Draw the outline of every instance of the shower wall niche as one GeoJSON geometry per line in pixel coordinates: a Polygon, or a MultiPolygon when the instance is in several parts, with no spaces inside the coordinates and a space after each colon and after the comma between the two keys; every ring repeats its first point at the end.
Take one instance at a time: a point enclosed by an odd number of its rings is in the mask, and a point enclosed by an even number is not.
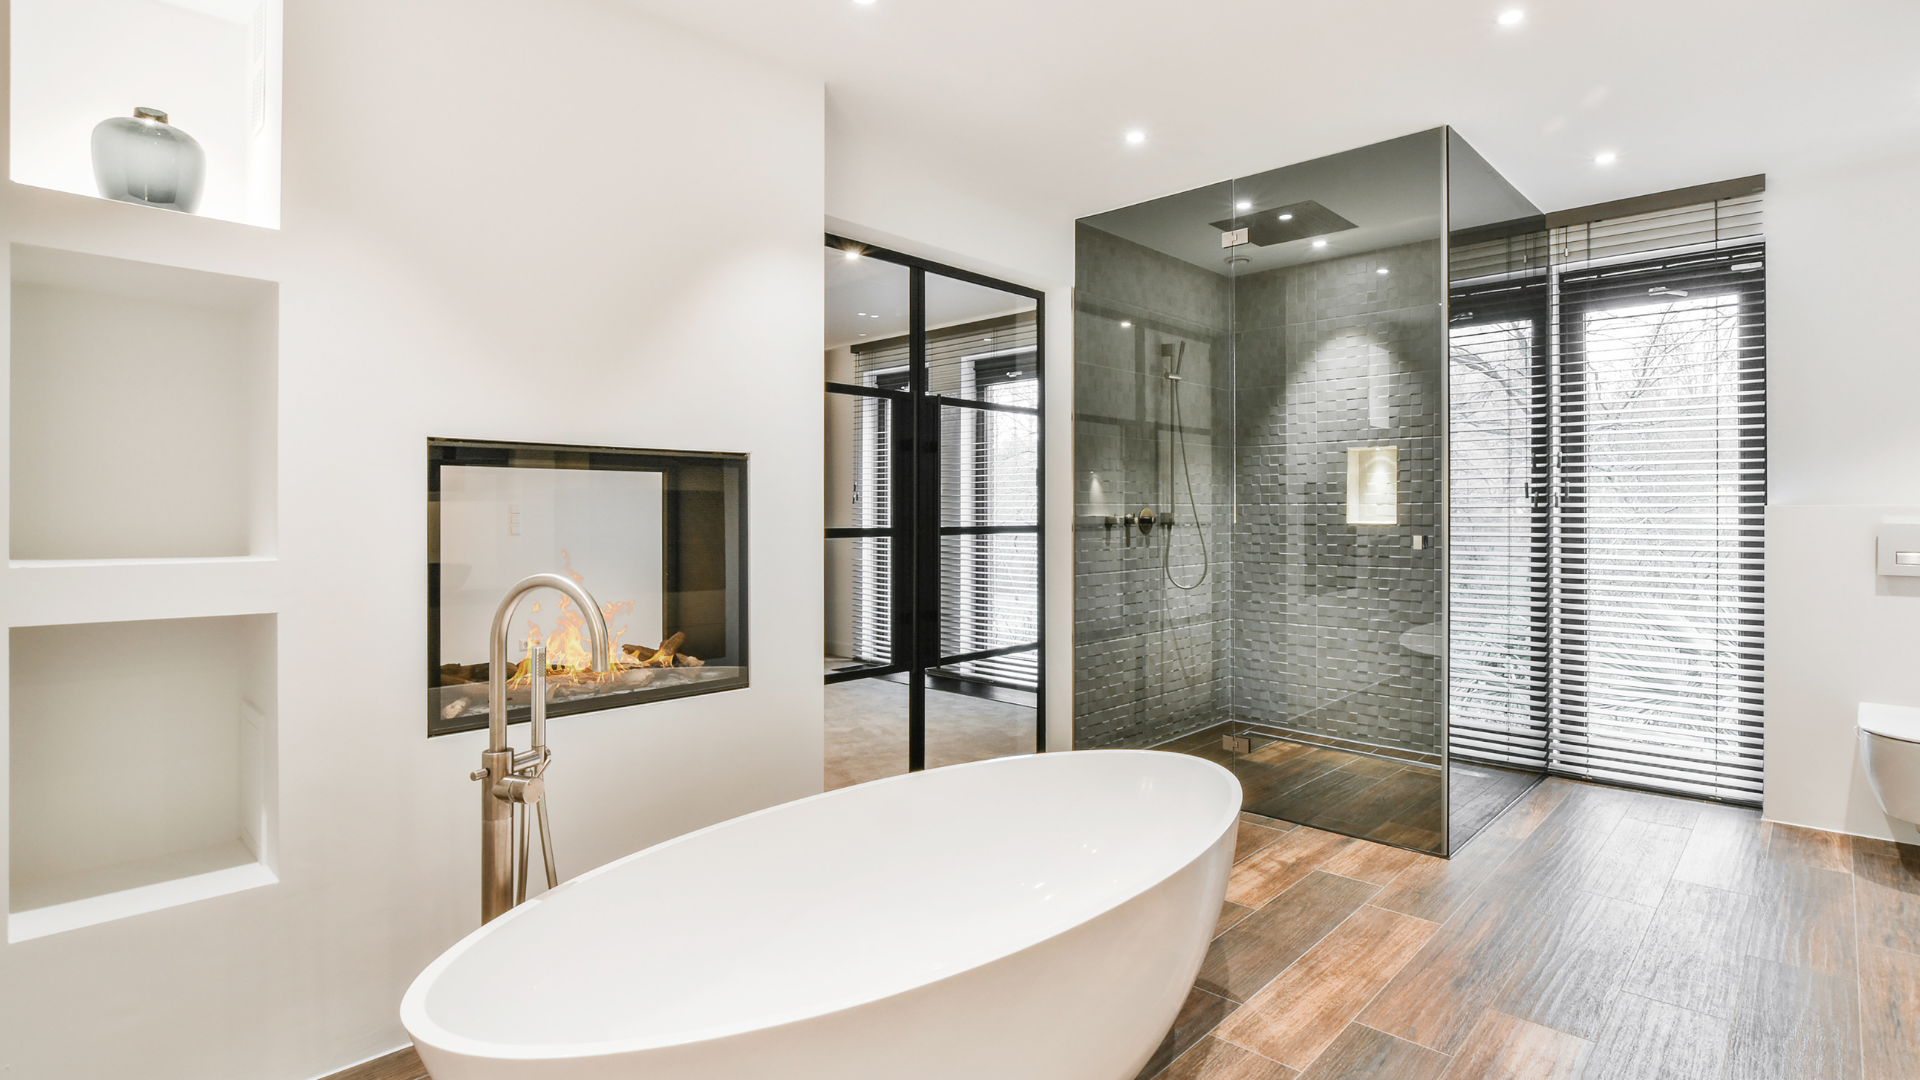
{"type": "Polygon", "coordinates": [[[1076,744],[1081,747],[1156,746],[1215,757],[1241,775],[1250,811],[1428,851],[1445,852],[1472,834],[1448,823],[1492,815],[1449,813],[1450,795],[1470,793],[1473,807],[1503,807],[1538,779],[1538,770],[1451,760],[1448,735],[1449,249],[1465,242],[1477,254],[1474,282],[1519,280],[1529,269],[1502,254],[1543,233],[1540,214],[1453,132],[1443,128],[1081,219],[1077,234],[1076,403],[1076,744]]]}

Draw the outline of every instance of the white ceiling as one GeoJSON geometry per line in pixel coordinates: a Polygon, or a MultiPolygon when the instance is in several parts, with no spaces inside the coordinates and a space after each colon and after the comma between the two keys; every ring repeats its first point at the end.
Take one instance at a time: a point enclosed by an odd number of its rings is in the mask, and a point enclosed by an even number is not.
{"type": "Polygon", "coordinates": [[[1527,196],[1549,210],[1872,152],[1878,144],[1920,140],[1920,5],[1910,0],[1586,0],[1354,0],[1336,4],[1278,0],[875,0],[628,0],[667,21],[825,81],[832,143],[872,145],[919,161],[971,192],[1027,213],[1068,219],[1450,123],[1527,196]],[[1497,26],[1497,13],[1518,6],[1527,16],[1517,28],[1497,26]],[[1148,133],[1144,146],[1124,145],[1130,127],[1148,133]],[[1620,155],[1611,167],[1592,162],[1602,149],[1620,155]]]}

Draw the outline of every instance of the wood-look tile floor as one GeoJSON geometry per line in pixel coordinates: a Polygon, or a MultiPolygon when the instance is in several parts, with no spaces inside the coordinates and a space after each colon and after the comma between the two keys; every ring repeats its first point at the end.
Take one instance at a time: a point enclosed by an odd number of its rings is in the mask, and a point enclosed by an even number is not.
{"type": "Polygon", "coordinates": [[[1754,811],[1549,778],[1511,807],[1451,861],[1243,813],[1235,866],[1215,937],[1192,992],[1141,1080],[1369,1080],[1912,1080],[1920,1077],[1920,849],[1762,822],[1754,811]]]}

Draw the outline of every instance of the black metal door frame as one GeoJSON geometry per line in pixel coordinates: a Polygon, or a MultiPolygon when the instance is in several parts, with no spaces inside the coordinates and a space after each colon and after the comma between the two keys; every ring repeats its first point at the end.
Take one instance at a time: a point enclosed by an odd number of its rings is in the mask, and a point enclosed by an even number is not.
{"type": "Polygon", "coordinates": [[[891,655],[887,663],[826,673],[827,684],[906,673],[909,692],[909,772],[926,767],[926,691],[928,670],[1026,651],[1036,653],[1035,721],[1037,753],[1046,751],[1045,340],[1045,295],[1038,290],[829,234],[826,246],[903,266],[909,270],[909,376],[904,390],[827,382],[826,393],[887,400],[891,414],[891,500],[889,526],[877,528],[827,528],[826,539],[886,538],[890,540],[891,655]],[[926,280],[929,273],[1032,299],[1035,303],[1035,370],[1037,405],[1031,408],[949,398],[929,392],[926,280]],[[941,519],[941,408],[954,407],[1026,413],[1036,415],[1036,519],[1031,526],[943,526],[941,519]],[[941,543],[944,536],[1028,532],[1036,537],[1037,632],[1035,641],[950,656],[941,656],[941,543]]]}

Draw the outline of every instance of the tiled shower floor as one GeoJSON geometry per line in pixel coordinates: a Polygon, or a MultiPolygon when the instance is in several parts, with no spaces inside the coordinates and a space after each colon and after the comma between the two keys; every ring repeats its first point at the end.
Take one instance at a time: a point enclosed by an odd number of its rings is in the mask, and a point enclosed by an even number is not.
{"type": "Polygon", "coordinates": [[[1156,747],[1212,760],[1232,770],[1243,784],[1243,810],[1257,815],[1426,851],[1440,851],[1443,821],[1441,772],[1435,765],[1354,752],[1338,747],[1270,737],[1255,737],[1252,752],[1242,755],[1222,749],[1222,735],[1240,733],[1244,726],[1223,723],[1156,747]]]}

